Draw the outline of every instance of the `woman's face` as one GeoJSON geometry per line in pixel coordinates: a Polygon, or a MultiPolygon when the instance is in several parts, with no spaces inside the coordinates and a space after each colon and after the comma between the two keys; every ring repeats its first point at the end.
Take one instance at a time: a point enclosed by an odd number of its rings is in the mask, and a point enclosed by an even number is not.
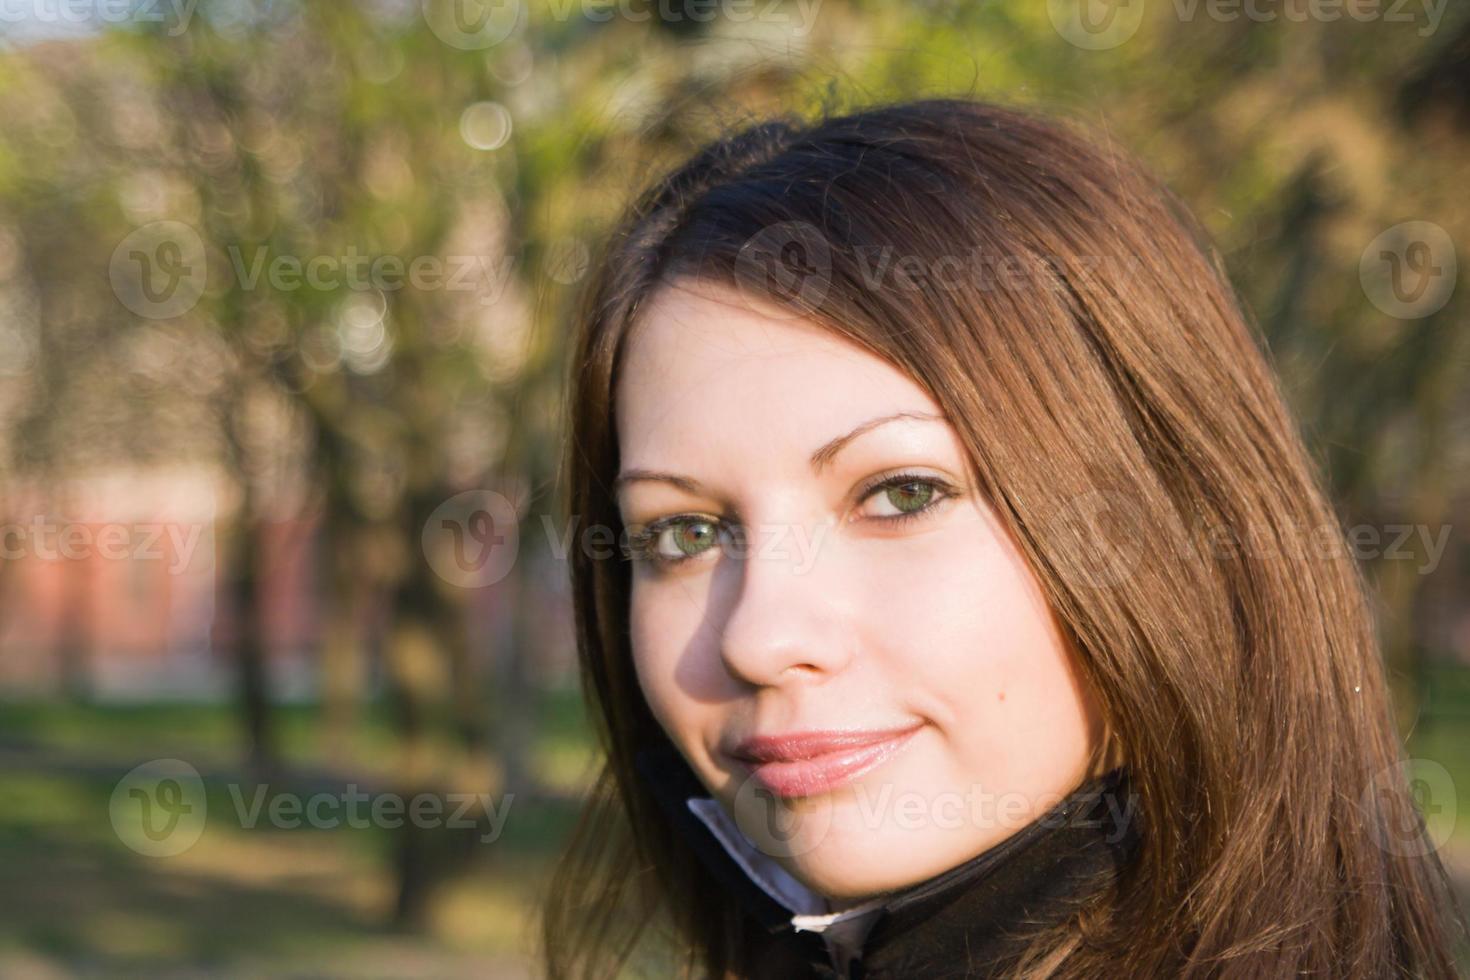
{"type": "Polygon", "coordinates": [[[648,530],[647,556],[634,560],[630,636],[640,685],[653,713],[698,777],[753,840],[804,884],[841,905],[918,882],[978,855],[1036,818],[1088,777],[1102,722],[1036,580],[993,513],[971,488],[965,454],[955,432],[926,393],[898,369],[828,331],[705,282],[660,289],[633,333],[615,399],[622,465],[617,491],[624,524],[648,530]]]}

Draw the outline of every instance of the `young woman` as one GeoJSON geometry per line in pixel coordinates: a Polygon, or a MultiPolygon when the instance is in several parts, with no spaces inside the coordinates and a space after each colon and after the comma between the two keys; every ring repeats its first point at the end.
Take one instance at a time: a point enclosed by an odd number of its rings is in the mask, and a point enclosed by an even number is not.
{"type": "Polygon", "coordinates": [[[553,884],[542,931],[549,977],[607,977],[659,948],[672,956],[644,973],[717,977],[1452,977],[1460,916],[1408,788],[1364,584],[1263,351],[1202,236],[1173,199],[1125,157],[1027,113],[971,101],[938,99],[886,105],[814,122],[770,121],[711,144],[640,197],[599,258],[574,349],[567,465],[580,662],[607,763],[553,884]]]}

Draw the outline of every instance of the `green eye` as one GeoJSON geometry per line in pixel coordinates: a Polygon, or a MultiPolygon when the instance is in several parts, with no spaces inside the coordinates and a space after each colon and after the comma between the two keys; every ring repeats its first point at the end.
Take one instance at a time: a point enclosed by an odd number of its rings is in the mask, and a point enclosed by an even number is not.
{"type": "MultiPolygon", "coordinates": [[[[667,569],[703,555],[719,543],[723,535],[737,551],[748,543],[747,531],[738,524],[724,525],[721,521],[693,515],[681,515],[660,520],[634,531],[630,538],[630,558],[651,562],[656,568],[667,569]]],[[[897,527],[935,514],[941,509],[936,505],[956,495],[957,491],[944,481],[914,473],[899,473],[869,486],[860,496],[865,501],[880,497],[895,509],[895,513],[869,515],[870,519],[897,527]]]]}
{"type": "Polygon", "coordinates": [[[957,491],[947,483],[936,478],[914,473],[899,473],[873,484],[863,493],[862,500],[884,500],[893,509],[893,513],[874,513],[869,515],[875,520],[900,525],[937,514],[940,504],[956,495],[957,491]]]}
{"type": "Polygon", "coordinates": [[[718,538],[718,531],[711,521],[698,520],[674,524],[665,529],[672,532],[673,544],[683,555],[693,557],[707,550],[718,538]]]}
{"type": "Polygon", "coordinates": [[[902,513],[913,513],[921,510],[929,504],[936,491],[935,484],[915,481],[884,487],[885,496],[892,505],[902,513]]]}
{"type": "Polygon", "coordinates": [[[702,518],[672,518],[646,526],[633,534],[630,541],[632,557],[662,565],[674,565],[707,552],[718,541],[720,533],[718,522],[702,518]]]}

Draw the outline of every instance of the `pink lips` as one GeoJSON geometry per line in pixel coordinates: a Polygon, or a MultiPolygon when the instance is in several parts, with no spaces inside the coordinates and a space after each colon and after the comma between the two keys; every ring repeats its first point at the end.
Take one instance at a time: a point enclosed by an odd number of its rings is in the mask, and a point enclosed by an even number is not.
{"type": "Polygon", "coordinates": [[[831,790],[852,781],[881,764],[902,748],[913,734],[923,727],[922,723],[903,728],[859,731],[811,731],[749,738],[739,743],[729,754],[748,766],[755,778],[779,797],[795,797],[813,795],[831,790]]]}

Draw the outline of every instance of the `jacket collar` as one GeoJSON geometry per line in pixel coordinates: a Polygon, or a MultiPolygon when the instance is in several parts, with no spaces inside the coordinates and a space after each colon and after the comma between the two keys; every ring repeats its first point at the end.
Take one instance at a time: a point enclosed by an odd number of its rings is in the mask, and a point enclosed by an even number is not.
{"type": "Polygon", "coordinates": [[[1124,768],[1117,768],[1079,787],[1040,818],[969,861],[915,885],[836,913],[824,898],[802,885],[772,858],[762,853],[703,786],[671,744],[639,751],[634,764],[678,834],[686,840],[707,870],[737,901],[767,941],[810,968],[800,976],[877,979],[885,977],[948,976],[958,962],[973,969],[987,962],[998,964],[1012,950],[1007,934],[1064,918],[1069,901],[1085,896],[1088,883],[1115,874],[1129,861],[1140,842],[1135,800],[1124,768]]]}

